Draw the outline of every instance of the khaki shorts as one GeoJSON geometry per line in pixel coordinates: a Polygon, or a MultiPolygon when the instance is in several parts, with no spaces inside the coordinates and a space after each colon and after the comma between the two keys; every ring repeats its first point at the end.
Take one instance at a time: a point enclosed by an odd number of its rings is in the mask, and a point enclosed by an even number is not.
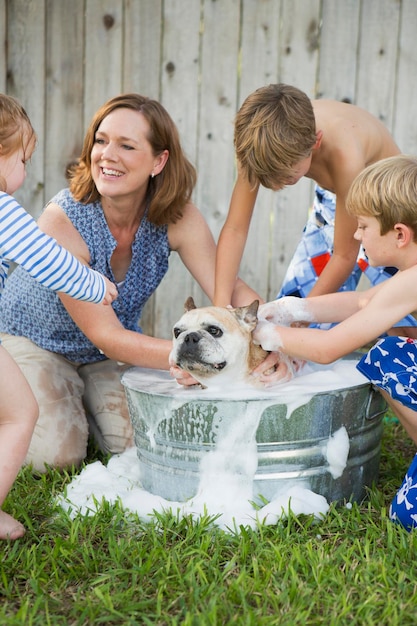
{"type": "Polygon", "coordinates": [[[121,452],[133,444],[132,428],[129,416],[125,392],[120,380],[122,374],[128,366],[109,360],[83,365],[69,361],[60,355],[44,350],[26,338],[0,333],[1,343],[18,364],[30,385],[39,405],[39,418],[34,431],[25,464],[31,464],[36,470],[44,471],[45,464],[56,467],[66,467],[79,464],[86,457],[88,437],[90,433],[102,451],[114,454],[121,452]]]}

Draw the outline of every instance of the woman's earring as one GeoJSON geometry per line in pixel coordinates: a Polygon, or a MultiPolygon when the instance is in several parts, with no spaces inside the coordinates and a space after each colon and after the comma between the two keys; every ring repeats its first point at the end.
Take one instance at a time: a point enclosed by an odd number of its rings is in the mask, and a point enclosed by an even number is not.
{"type": "Polygon", "coordinates": [[[151,174],[151,178],[154,178],[155,175],[153,171],[151,174]]]}

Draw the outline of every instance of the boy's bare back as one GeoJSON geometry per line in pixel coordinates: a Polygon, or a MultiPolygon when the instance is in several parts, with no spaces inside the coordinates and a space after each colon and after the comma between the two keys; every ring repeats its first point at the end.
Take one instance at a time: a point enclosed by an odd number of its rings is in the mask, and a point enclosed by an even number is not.
{"type": "Polygon", "coordinates": [[[354,177],[367,166],[384,158],[398,154],[400,150],[388,130],[381,121],[365,110],[354,105],[332,100],[313,100],[312,103],[316,121],[316,128],[323,133],[321,144],[317,150],[313,151],[311,167],[307,176],[315,181],[322,187],[337,194],[341,192],[340,186],[349,187],[354,177]]]}

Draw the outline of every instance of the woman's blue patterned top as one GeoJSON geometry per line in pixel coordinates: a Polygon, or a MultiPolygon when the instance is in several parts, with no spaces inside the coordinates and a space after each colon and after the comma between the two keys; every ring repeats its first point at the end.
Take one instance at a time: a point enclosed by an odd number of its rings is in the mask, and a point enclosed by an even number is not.
{"type": "MultiPolygon", "coordinates": [[[[27,337],[42,348],[61,354],[69,360],[83,364],[95,362],[106,358],[87,338],[72,320],[56,294],[38,283],[18,266],[8,279],[1,298],[0,309],[0,332],[27,337]]],[[[120,288],[118,297],[111,305],[121,323],[126,329],[141,332],[139,322],[144,305],[160,283],[168,269],[168,260],[170,252],[166,226],[156,226],[150,223],[145,216],[138,229],[132,247],[132,260],[124,282],[120,288]]],[[[63,189],[50,202],[58,204],[68,216],[86,243],[90,252],[90,266],[115,282],[110,263],[111,257],[116,245],[116,241],[109,230],[100,201],[85,204],[75,201],[68,189],[63,189]]]]}

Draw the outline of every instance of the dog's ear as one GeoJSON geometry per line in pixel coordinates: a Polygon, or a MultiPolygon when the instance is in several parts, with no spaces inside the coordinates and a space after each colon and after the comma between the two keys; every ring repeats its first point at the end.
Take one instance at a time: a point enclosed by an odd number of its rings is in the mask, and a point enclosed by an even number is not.
{"type": "Polygon", "coordinates": [[[257,313],[259,305],[259,300],[255,300],[249,305],[244,307],[240,307],[236,308],[232,311],[240,322],[248,326],[252,330],[256,327],[257,321],[257,313]]]}
{"type": "Polygon", "coordinates": [[[197,308],[192,297],[190,297],[192,296],[188,297],[184,305],[185,311],[186,312],[197,308]]]}

